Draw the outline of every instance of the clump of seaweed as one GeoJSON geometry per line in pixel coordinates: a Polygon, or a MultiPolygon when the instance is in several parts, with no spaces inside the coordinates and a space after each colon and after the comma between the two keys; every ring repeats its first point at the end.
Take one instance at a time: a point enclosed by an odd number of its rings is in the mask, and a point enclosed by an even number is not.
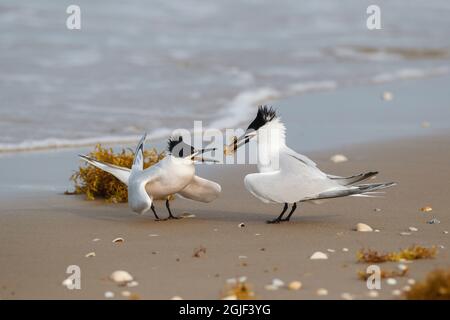
{"type": "Polygon", "coordinates": [[[429,273],[424,281],[417,283],[410,288],[412,289],[405,293],[406,298],[409,300],[450,300],[450,269],[445,270],[443,269],[438,269],[429,273]]]}
{"type": "MultiPolygon", "coordinates": [[[[128,194],[126,186],[112,175],[89,164],[83,164],[69,179],[74,182],[74,192],[66,192],[66,194],[85,194],[87,200],[93,200],[96,198],[104,198],[106,201],[115,203],[128,202],[128,194]]],[[[92,152],[90,152],[89,156],[98,160],[104,162],[123,167],[131,168],[135,154],[130,150],[121,149],[123,150],[117,154],[110,148],[105,148],[98,144],[92,152]]],[[[144,168],[148,168],[158,162],[165,157],[164,152],[159,153],[155,148],[144,151],[144,168]]]]}
{"type": "MultiPolygon", "coordinates": [[[[397,271],[395,270],[391,271],[387,270],[381,270],[380,275],[381,279],[391,278],[402,277],[406,276],[409,270],[410,269],[406,268],[405,269],[397,271]]],[[[367,281],[368,279],[372,274],[368,273],[364,271],[359,271],[358,274],[358,278],[362,280],[367,281]]]]}
{"type": "Polygon", "coordinates": [[[378,251],[369,249],[367,250],[361,249],[357,254],[357,259],[359,262],[372,263],[395,262],[406,260],[430,259],[435,257],[437,253],[437,247],[433,246],[429,248],[421,246],[415,245],[397,252],[379,253],[378,251]]]}
{"type": "Polygon", "coordinates": [[[254,299],[255,295],[251,285],[247,283],[245,277],[238,279],[229,279],[229,280],[223,294],[223,299],[228,300],[249,300],[254,299]]]}

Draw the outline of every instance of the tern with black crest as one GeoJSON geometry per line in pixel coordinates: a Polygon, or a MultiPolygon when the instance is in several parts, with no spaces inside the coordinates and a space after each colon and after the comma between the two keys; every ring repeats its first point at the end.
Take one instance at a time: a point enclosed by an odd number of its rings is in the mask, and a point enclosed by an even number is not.
{"type": "Polygon", "coordinates": [[[199,162],[217,162],[214,160],[208,159],[203,157],[203,153],[216,149],[205,149],[197,150],[190,145],[184,142],[181,135],[172,137],[168,140],[168,155],[156,164],[146,169],[143,168],[144,162],[144,155],[143,151],[146,135],[144,135],[136,148],[134,161],[131,169],[102,162],[84,155],[80,155],[81,159],[113,175],[128,187],[128,202],[131,209],[135,212],[142,214],[151,209],[156,219],[160,220],[156,212],[153,202],[160,199],[166,199],[166,205],[169,215],[168,219],[173,219],[177,218],[172,213],[170,209],[170,204],[167,198],[169,195],[176,194],[180,197],[202,202],[210,202],[217,198],[221,191],[221,186],[218,184],[195,175],[195,168],[194,163],[199,162]]]}
{"type": "Polygon", "coordinates": [[[356,184],[362,181],[374,176],[379,172],[369,172],[347,177],[337,176],[323,173],[311,159],[292,150],[286,144],[286,128],[272,107],[260,106],[256,117],[241,137],[234,140],[232,144],[226,147],[227,153],[233,152],[253,139],[257,139],[258,165],[258,173],[247,174],[244,180],[245,186],[250,193],[265,203],[278,203],[283,204],[283,209],[280,215],[275,219],[268,221],[268,223],[277,223],[289,220],[297,208],[297,204],[301,202],[350,196],[372,197],[379,190],[393,186],[395,183],[382,183],[356,184]],[[284,217],[290,205],[292,205],[290,212],[284,217]]]}

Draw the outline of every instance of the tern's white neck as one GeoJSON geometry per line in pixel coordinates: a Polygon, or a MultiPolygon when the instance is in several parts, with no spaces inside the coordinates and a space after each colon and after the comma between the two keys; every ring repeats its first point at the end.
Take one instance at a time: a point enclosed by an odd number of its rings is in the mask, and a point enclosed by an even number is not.
{"type": "Polygon", "coordinates": [[[265,125],[258,130],[258,167],[261,172],[271,171],[278,170],[279,158],[280,151],[286,146],[285,140],[286,140],[285,134],[286,130],[284,125],[278,117],[265,125]]]}

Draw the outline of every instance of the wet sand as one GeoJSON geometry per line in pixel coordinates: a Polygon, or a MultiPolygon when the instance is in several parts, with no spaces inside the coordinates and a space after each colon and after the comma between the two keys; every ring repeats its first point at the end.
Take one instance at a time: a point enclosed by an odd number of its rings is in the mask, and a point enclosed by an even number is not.
{"type": "MultiPolygon", "coordinates": [[[[176,295],[186,299],[219,299],[228,278],[245,275],[259,299],[340,299],[342,293],[350,293],[357,299],[368,299],[366,284],[357,278],[357,272],[367,266],[356,262],[356,252],[362,248],[371,248],[383,251],[395,250],[416,244],[441,246],[436,259],[416,261],[408,265],[410,269],[408,277],[398,279],[398,284],[392,287],[383,282],[379,298],[393,299],[392,291],[404,287],[408,278],[421,279],[433,268],[450,266],[449,235],[443,232],[450,229],[448,186],[449,180],[450,134],[343,147],[335,151],[331,150],[308,154],[326,172],[343,175],[378,169],[381,173],[375,181],[397,181],[399,185],[388,190],[383,199],[350,198],[333,200],[320,205],[302,204],[289,224],[269,225],[264,221],[275,217],[281,210],[280,206],[262,204],[248,193],[243,186],[243,175],[255,168],[238,166],[226,166],[218,170],[207,167],[200,168],[201,174],[220,182],[223,188],[222,197],[210,204],[199,204],[179,199],[173,202],[174,213],[191,212],[196,218],[159,222],[153,221],[152,215],[136,216],[124,205],[105,204],[101,201],[87,202],[81,197],[58,194],[2,200],[0,216],[0,298],[5,299],[85,299],[103,299],[105,290],[114,292],[117,299],[127,299],[120,296],[121,291],[127,290],[143,299],[169,299],[176,295]],[[78,265],[81,269],[81,290],[69,290],[60,284],[66,277],[65,270],[70,265],[78,265]],[[126,270],[134,276],[139,285],[132,288],[121,288],[107,278],[115,270],[126,270]],[[297,292],[284,289],[269,291],[263,288],[276,277],[287,283],[293,280],[300,280],[304,287],[297,292]],[[362,233],[352,230],[360,221],[381,232],[362,233]],[[336,164],[328,160],[334,153],[343,153],[349,158],[348,162],[336,164]],[[330,259],[313,261],[308,258],[316,251],[326,252],[330,259]],[[206,247],[206,254],[198,258],[193,256],[193,251],[201,246],[206,247]],[[315,291],[325,287],[329,292],[328,296],[318,297],[315,291]],[[399,234],[408,231],[408,227],[415,227],[419,230],[406,237],[399,234]],[[423,213],[419,209],[427,205],[433,206],[433,212],[423,213]],[[112,239],[123,236],[125,243],[113,244],[112,239]],[[425,222],[435,217],[442,223],[431,225],[425,222]],[[86,258],[88,252],[96,252],[96,257],[86,258]],[[336,250],[332,254],[327,249],[336,250]],[[246,226],[239,228],[241,222],[246,226]]],[[[390,270],[396,269],[396,263],[387,263],[380,266],[390,270]]],[[[162,202],[156,206],[161,215],[165,215],[162,202]]]]}

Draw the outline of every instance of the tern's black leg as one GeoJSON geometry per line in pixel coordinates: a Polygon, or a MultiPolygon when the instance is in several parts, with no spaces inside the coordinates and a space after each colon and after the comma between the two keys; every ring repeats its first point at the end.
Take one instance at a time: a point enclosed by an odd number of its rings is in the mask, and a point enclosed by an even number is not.
{"type": "Polygon", "coordinates": [[[276,223],[280,223],[282,221],[282,217],[288,208],[288,203],[285,203],[284,206],[283,210],[279,216],[275,219],[267,221],[267,223],[271,224],[276,223]]]}
{"type": "Polygon", "coordinates": [[[295,211],[297,207],[297,205],[298,204],[294,203],[288,216],[284,219],[281,220],[284,221],[289,221],[291,217],[295,211]]]}
{"type": "Polygon", "coordinates": [[[169,215],[168,219],[179,219],[179,217],[177,217],[173,216],[170,209],[169,201],[167,198],[166,203],[166,207],[169,213],[169,215]]]}
{"type": "Polygon", "coordinates": [[[154,206],[152,202],[151,209],[153,212],[156,219],[156,220],[160,220],[160,219],[157,214],[154,206]]]}

